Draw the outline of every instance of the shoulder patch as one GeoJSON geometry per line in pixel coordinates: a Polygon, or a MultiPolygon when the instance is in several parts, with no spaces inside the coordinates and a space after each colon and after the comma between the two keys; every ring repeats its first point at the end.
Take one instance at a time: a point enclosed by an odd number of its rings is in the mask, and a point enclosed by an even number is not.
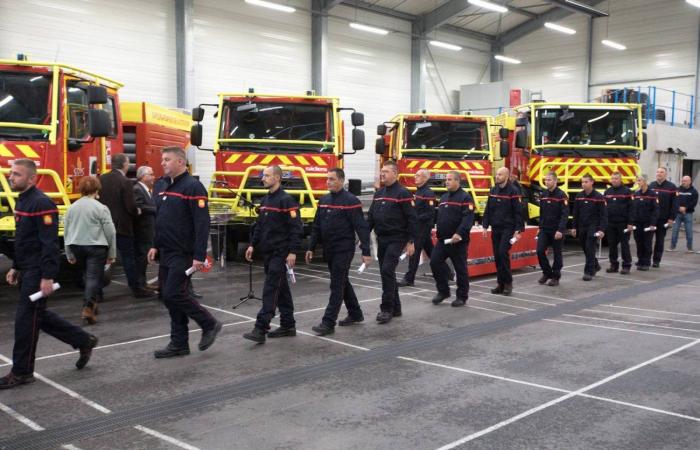
{"type": "Polygon", "coordinates": [[[411,200],[411,204],[414,208],[415,206],[415,201],[413,200],[411,200]]]}
{"type": "Polygon", "coordinates": [[[43,221],[44,225],[49,226],[53,224],[53,218],[51,214],[45,214],[43,217],[43,221]]]}
{"type": "Polygon", "coordinates": [[[205,208],[206,204],[206,201],[203,199],[199,199],[198,202],[198,207],[201,208],[205,208]]]}
{"type": "Polygon", "coordinates": [[[296,218],[297,216],[297,211],[293,209],[289,212],[291,218],[296,218]]]}
{"type": "Polygon", "coordinates": [[[470,211],[473,211],[474,209],[474,205],[470,203],[468,205],[470,211]]]}

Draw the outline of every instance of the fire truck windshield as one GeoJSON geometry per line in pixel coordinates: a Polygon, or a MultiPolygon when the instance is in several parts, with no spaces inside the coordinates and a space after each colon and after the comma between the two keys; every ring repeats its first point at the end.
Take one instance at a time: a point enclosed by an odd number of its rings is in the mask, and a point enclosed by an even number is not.
{"type": "Polygon", "coordinates": [[[584,146],[590,145],[615,147],[620,146],[636,146],[636,118],[632,110],[616,109],[549,109],[536,109],[535,132],[536,145],[561,145],[584,146]]]}
{"type": "Polygon", "coordinates": [[[29,73],[0,72],[0,139],[14,140],[37,139],[48,139],[48,131],[17,127],[13,127],[8,123],[18,123],[30,125],[48,125],[50,121],[50,100],[49,93],[50,81],[49,76],[29,73]]]}
{"type": "Polygon", "coordinates": [[[434,159],[487,159],[489,150],[486,124],[482,122],[448,121],[406,121],[404,127],[403,152],[411,156],[434,159]]]}
{"type": "Polygon", "coordinates": [[[298,151],[300,147],[305,149],[319,152],[332,151],[334,146],[333,113],[331,105],[303,104],[276,102],[254,103],[226,102],[223,107],[220,135],[220,145],[229,148],[244,148],[260,151],[298,151]],[[288,142],[275,145],[275,140],[288,142]],[[248,140],[270,141],[252,143],[248,140]],[[240,139],[247,142],[235,142],[240,139]]]}

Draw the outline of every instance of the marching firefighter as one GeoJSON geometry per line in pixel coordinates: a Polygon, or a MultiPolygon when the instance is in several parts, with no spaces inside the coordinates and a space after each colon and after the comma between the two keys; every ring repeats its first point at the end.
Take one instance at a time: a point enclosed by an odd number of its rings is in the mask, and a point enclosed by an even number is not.
{"type": "Polygon", "coordinates": [[[652,240],[658,225],[659,207],[660,200],[656,192],[649,187],[648,182],[648,178],[646,174],[642,174],[637,177],[637,184],[640,188],[633,195],[633,203],[631,212],[634,236],[637,247],[637,270],[642,271],[648,271],[651,263],[652,253],[652,240]]]}
{"type": "Polygon", "coordinates": [[[622,178],[619,172],[612,173],[610,182],[611,186],[604,193],[607,205],[607,209],[608,225],[606,231],[609,247],[609,253],[610,267],[605,271],[608,273],[615,273],[619,270],[621,274],[629,274],[632,262],[629,242],[633,229],[631,217],[632,201],[632,191],[627,187],[622,184],[622,178]],[[620,248],[622,263],[622,270],[619,269],[620,265],[618,258],[618,245],[620,248]]]}
{"type": "Polygon", "coordinates": [[[330,193],[320,198],[312,229],[309,246],[305,259],[308,265],[311,261],[318,241],[322,243],[324,256],[331,276],[329,301],[320,324],[311,328],[315,333],[322,336],[333,333],[341,306],[344,301],[349,315],[337,324],[345,326],[364,321],[364,316],[356,295],[348,277],[355,250],[355,235],[359,236],[363,263],[367,266],[371,263],[369,229],[364,217],[360,200],[355,196],[343,188],[345,173],[340,167],[328,170],[327,185],[330,193]]]}
{"type": "Polygon", "coordinates": [[[402,315],[395,270],[403,251],[408,257],[412,256],[415,250],[414,243],[417,225],[417,218],[412,194],[398,182],[398,168],[395,162],[389,160],[383,164],[380,173],[380,180],[383,186],[375,192],[368,214],[369,231],[374,230],[377,236],[378,250],[377,248],[382,284],[382,300],[379,312],[376,319],[380,324],[384,324],[402,315]]]}
{"type": "Polygon", "coordinates": [[[37,173],[37,167],[33,160],[25,159],[17,159],[12,163],[9,179],[12,190],[20,193],[15,208],[16,233],[13,265],[5,277],[9,285],[19,285],[19,296],[15,318],[15,338],[11,371],[0,379],[0,389],[8,389],[35,381],[34,370],[36,347],[40,330],[66,343],[79,350],[79,358],[76,364],[77,369],[83,369],[90,359],[93,348],[97,345],[98,339],[47,309],[47,298],[54,290],[54,281],[58,275],[60,257],[58,243],[58,211],[54,202],[35,186],[37,173]],[[32,301],[29,296],[40,291],[43,297],[32,301]]]}
{"type": "Polygon", "coordinates": [[[256,324],[251,332],[245,333],[242,337],[262,345],[267,337],[274,338],[289,336],[296,336],[293,301],[287,277],[287,270],[293,270],[296,260],[296,252],[300,251],[303,232],[298,203],[281,188],[282,171],[279,166],[270,166],[263,170],[262,182],[269,192],[261,200],[258,219],[252,231],[250,244],[245,253],[246,259],[252,263],[254,251],[258,250],[264,257],[265,280],[264,284],[262,306],[257,316],[256,324]],[[280,327],[270,332],[270,323],[278,307],[281,315],[280,327]]]}
{"type": "Polygon", "coordinates": [[[430,259],[433,249],[433,245],[431,236],[431,232],[434,225],[436,204],[436,195],[434,191],[428,187],[428,181],[430,177],[430,172],[426,169],[419,169],[415,175],[415,181],[417,189],[414,196],[415,200],[415,208],[418,221],[415,245],[415,253],[409,258],[408,270],[405,274],[402,280],[398,281],[398,287],[413,286],[420,260],[423,249],[430,259]]]}
{"type": "Polygon", "coordinates": [[[601,268],[596,257],[596,249],[598,240],[604,238],[604,231],[607,227],[607,222],[606,201],[602,194],[594,189],[594,181],[591,175],[584,175],[581,181],[582,191],[577,194],[575,201],[573,215],[573,228],[570,232],[575,239],[577,236],[585,254],[585,261],[583,280],[590,281],[601,268]]]}
{"type": "Polygon", "coordinates": [[[445,182],[447,191],[440,199],[437,218],[437,243],[431,257],[431,268],[438,292],[432,299],[433,304],[437,305],[450,296],[448,281],[451,272],[445,261],[448,257],[452,262],[456,273],[457,281],[456,299],[450,305],[456,307],[464,306],[468,300],[469,282],[467,267],[467,253],[470,237],[470,231],[474,222],[474,199],[460,187],[460,174],[456,171],[449,171],[445,182]]]}
{"type": "Polygon", "coordinates": [[[489,235],[487,229],[491,226],[491,238],[497,273],[497,287],[490,290],[494,294],[502,294],[508,296],[512,294],[512,276],[510,262],[509,250],[524,229],[520,191],[509,181],[509,168],[503,167],[496,172],[496,185],[490,190],[483,218],[483,234],[485,238],[489,235]]]}
{"type": "Polygon", "coordinates": [[[656,227],[653,234],[654,240],[652,268],[659,268],[664,250],[664,244],[667,228],[673,225],[679,205],[678,190],[675,184],[667,180],[667,170],[663,167],[659,167],[656,172],[656,180],[649,184],[649,188],[655,192],[659,201],[658,216],[655,225],[656,227]]]}
{"type": "Polygon", "coordinates": [[[554,170],[546,174],[544,181],[547,188],[540,196],[540,226],[537,245],[537,255],[543,274],[537,283],[552,286],[557,286],[561,277],[561,270],[563,266],[562,245],[568,219],[568,197],[557,185],[558,178],[554,170]],[[549,246],[553,251],[553,265],[550,265],[546,252],[549,246]]]}

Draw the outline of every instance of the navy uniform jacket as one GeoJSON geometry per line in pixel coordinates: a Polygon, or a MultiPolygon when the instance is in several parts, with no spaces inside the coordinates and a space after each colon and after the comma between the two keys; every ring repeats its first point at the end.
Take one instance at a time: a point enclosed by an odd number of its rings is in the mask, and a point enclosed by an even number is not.
{"type": "Polygon", "coordinates": [[[13,268],[17,270],[40,269],[42,279],[56,279],[59,271],[60,257],[58,242],[58,210],[53,201],[37,188],[33,186],[19,195],[14,212],[16,224],[15,245],[13,268]]]}
{"type": "Polygon", "coordinates": [[[682,185],[678,189],[679,207],[686,207],[686,214],[692,214],[698,202],[698,192],[692,185],[688,188],[684,188],[682,185]]]}
{"type": "Polygon", "coordinates": [[[303,228],[299,212],[299,204],[280,187],[275,192],[269,193],[262,198],[259,209],[259,216],[253,228],[251,238],[251,245],[265,254],[284,254],[295,253],[301,250],[301,242],[303,235],[303,228]]]}
{"type": "Polygon", "coordinates": [[[348,191],[342,189],[338,192],[327,194],[320,198],[310,237],[309,250],[313,252],[318,242],[324,244],[324,252],[354,252],[355,244],[355,235],[359,236],[363,256],[370,256],[369,233],[369,227],[363,216],[362,205],[359,199],[348,191]]]}
{"type": "Polygon", "coordinates": [[[651,224],[656,225],[658,220],[659,208],[660,201],[657,193],[649,187],[646,192],[642,192],[641,189],[634,192],[631,218],[631,222],[642,224],[651,224]]]}
{"type": "Polygon", "coordinates": [[[578,193],[575,200],[573,219],[573,225],[574,229],[595,227],[596,231],[604,231],[607,227],[607,222],[606,201],[602,194],[594,189],[590,194],[586,194],[583,190],[578,193]]]}
{"type": "Polygon", "coordinates": [[[186,171],[173,180],[169,177],[161,177],[154,186],[154,196],[157,210],[156,215],[154,247],[158,249],[161,257],[174,254],[190,256],[199,261],[205,261],[209,231],[210,219],[208,207],[207,191],[201,183],[186,171]]]}
{"type": "Polygon", "coordinates": [[[623,224],[627,225],[632,223],[631,217],[633,200],[632,202],[632,190],[626,186],[622,185],[616,188],[611,186],[603,193],[607,203],[607,208],[608,222],[611,224],[623,224]]]}
{"type": "Polygon", "coordinates": [[[415,201],[415,208],[420,227],[427,226],[431,228],[434,223],[435,219],[436,200],[437,200],[435,192],[430,189],[426,183],[421,187],[417,189],[414,195],[415,201]]]}
{"type": "Polygon", "coordinates": [[[522,231],[524,228],[521,199],[522,196],[518,188],[514,186],[510,181],[502,188],[498,185],[493,186],[490,190],[483,217],[483,225],[485,229],[490,226],[495,229],[498,228],[502,229],[512,227],[517,231],[522,231]]]}
{"type": "Polygon", "coordinates": [[[417,217],[414,206],[413,195],[397,181],[389,187],[385,186],[376,191],[368,215],[368,221],[370,229],[375,231],[377,237],[387,242],[414,242],[417,229],[417,217]]]}
{"type": "Polygon", "coordinates": [[[568,199],[567,195],[558,186],[552,191],[546,190],[540,194],[540,212],[539,225],[541,229],[551,232],[556,231],[564,233],[566,230],[569,212],[568,199]]]}
{"type": "Polygon", "coordinates": [[[438,239],[446,239],[450,238],[455,234],[459,234],[462,238],[464,242],[468,242],[470,235],[470,231],[474,222],[474,202],[470,194],[460,188],[453,192],[447,191],[440,199],[438,209],[436,234],[438,239]]]}
{"type": "Polygon", "coordinates": [[[675,217],[678,210],[678,193],[676,185],[666,179],[661,185],[655,181],[649,184],[649,188],[657,193],[659,200],[659,210],[657,222],[662,225],[670,220],[675,220],[675,217]]]}

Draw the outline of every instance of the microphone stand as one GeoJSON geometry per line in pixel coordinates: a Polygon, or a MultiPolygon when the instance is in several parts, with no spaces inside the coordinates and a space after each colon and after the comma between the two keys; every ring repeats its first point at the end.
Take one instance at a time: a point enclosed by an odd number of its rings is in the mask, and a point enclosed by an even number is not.
{"type": "MultiPolygon", "coordinates": [[[[231,189],[227,181],[215,181],[214,183],[222,186],[235,197],[245,206],[249,208],[249,221],[253,223],[253,215],[252,217],[253,210],[258,210],[258,208],[255,204],[231,189]]],[[[239,298],[239,302],[231,308],[234,309],[252,299],[262,301],[262,298],[256,296],[253,287],[253,260],[248,263],[249,269],[249,291],[247,295],[239,298]]],[[[221,257],[225,257],[225,253],[224,255],[221,257]]]]}

